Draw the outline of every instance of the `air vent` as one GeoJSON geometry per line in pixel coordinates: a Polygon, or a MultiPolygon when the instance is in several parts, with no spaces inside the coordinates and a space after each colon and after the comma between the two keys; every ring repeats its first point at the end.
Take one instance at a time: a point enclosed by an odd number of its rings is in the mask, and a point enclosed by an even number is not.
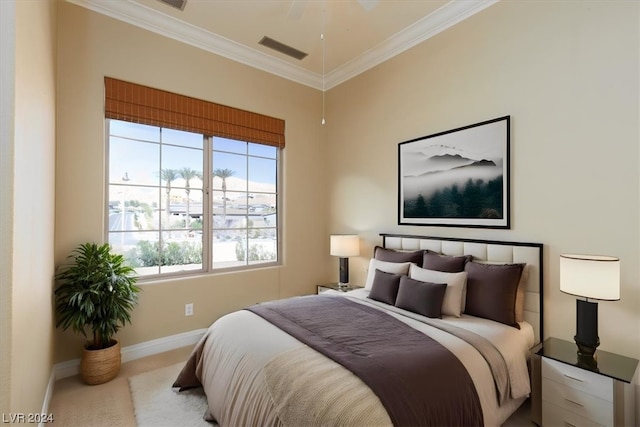
{"type": "Polygon", "coordinates": [[[308,54],[292,47],[284,44],[264,35],[264,37],[258,43],[262,45],[299,60],[301,60],[307,56],[308,54]]]}
{"type": "Polygon", "coordinates": [[[183,11],[187,1],[188,0],[157,0],[160,1],[160,2],[183,11]]]}

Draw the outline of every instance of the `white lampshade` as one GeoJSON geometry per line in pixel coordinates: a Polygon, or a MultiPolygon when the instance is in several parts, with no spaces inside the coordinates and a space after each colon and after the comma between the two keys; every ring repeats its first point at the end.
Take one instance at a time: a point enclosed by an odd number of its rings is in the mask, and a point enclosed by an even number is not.
{"type": "Polygon", "coordinates": [[[567,254],[560,254],[560,290],[566,293],[583,297],[601,300],[620,300],[620,260],[614,257],[606,256],[583,255],[567,254]]]}
{"type": "Polygon", "coordinates": [[[357,235],[330,235],[330,254],[333,256],[344,257],[359,256],[359,239],[357,235]]]}

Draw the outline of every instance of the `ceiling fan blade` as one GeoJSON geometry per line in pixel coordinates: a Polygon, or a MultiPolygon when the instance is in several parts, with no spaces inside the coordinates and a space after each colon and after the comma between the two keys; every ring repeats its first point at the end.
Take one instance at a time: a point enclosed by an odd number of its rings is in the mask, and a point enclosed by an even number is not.
{"type": "Polygon", "coordinates": [[[306,8],[308,0],[292,0],[290,8],[288,14],[288,19],[297,20],[301,18],[306,8]]]}
{"type": "Polygon", "coordinates": [[[377,4],[380,1],[378,0],[357,0],[360,5],[368,12],[372,10],[377,4]]]}

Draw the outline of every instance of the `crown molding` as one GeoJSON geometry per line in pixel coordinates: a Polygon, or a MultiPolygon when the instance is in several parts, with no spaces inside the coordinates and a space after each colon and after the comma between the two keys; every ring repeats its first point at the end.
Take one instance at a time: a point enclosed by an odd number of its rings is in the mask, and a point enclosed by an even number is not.
{"type": "Polygon", "coordinates": [[[170,38],[232,60],[319,90],[328,90],[395,56],[494,4],[500,0],[457,0],[451,1],[436,11],[364,53],[327,74],[324,83],[321,75],[213,33],[131,0],[123,1],[83,0],[65,0],[71,3],[124,22],[170,38]]]}
{"type": "Polygon", "coordinates": [[[322,89],[322,76],[277,58],[190,24],[131,0],[125,1],[81,0],[66,0],[69,2],[93,11],[184,43],[235,61],[285,78],[317,89],[322,89]]]}
{"type": "Polygon", "coordinates": [[[466,0],[464,1],[451,1],[435,11],[359,56],[330,72],[326,77],[326,88],[330,89],[380,64],[430,38],[481,11],[498,2],[500,0],[466,0]]]}

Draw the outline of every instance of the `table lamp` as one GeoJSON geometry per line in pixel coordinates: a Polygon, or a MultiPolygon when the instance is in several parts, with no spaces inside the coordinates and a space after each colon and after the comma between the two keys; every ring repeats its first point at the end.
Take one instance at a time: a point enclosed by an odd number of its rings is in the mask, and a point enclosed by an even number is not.
{"type": "Polygon", "coordinates": [[[330,235],[330,255],[340,257],[340,279],[338,285],[340,287],[347,286],[349,282],[349,274],[348,257],[359,255],[359,239],[357,235],[330,235]]]}
{"type": "Polygon", "coordinates": [[[578,348],[578,355],[592,357],[600,343],[598,335],[598,304],[588,299],[615,301],[620,299],[620,262],[618,258],[608,256],[560,254],[560,290],[565,293],[585,298],[585,300],[577,299],[576,310],[576,334],[574,339],[578,348]]]}

